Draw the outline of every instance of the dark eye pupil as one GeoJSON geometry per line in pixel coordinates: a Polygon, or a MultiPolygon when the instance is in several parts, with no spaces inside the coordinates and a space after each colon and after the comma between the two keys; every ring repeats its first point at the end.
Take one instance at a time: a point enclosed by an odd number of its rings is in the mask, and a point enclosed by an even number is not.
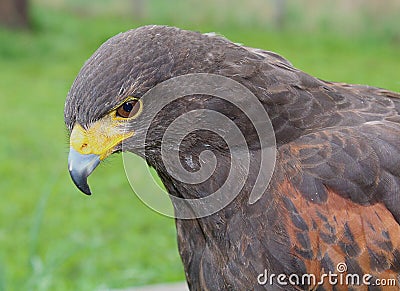
{"type": "Polygon", "coordinates": [[[131,103],[133,102],[126,102],[128,103],[124,103],[123,106],[123,110],[127,112],[131,112],[134,106],[135,105],[131,103]]]}
{"type": "Polygon", "coordinates": [[[131,100],[122,104],[116,111],[116,115],[123,118],[127,118],[135,116],[140,110],[140,108],[141,106],[139,101],[137,100],[131,100]]]}

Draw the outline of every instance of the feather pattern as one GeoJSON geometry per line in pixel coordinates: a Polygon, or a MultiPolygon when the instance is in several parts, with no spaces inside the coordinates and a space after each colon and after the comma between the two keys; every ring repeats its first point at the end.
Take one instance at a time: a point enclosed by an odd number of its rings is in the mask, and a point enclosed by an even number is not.
{"type": "MultiPolygon", "coordinates": [[[[263,286],[257,283],[257,275],[266,270],[270,273],[287,275],[312,273],[318,276],[329,271],[335,272],[337,263],[346,263],[350,274],[371,274],[372,278],[399,279],[400,268],[400,94],[379,88],[323,81],[294,68],[290,62],[273,52],[241,46],[215,34],[203,34],[162,26],[146,26],[115,36],[102,45],[85,64],[76,79],[67,97],[65,108],[65,122],[70,130],[76,122],[88,128],[93,121],[100,119],[129,95],[140,97],[156,84],[173,77],[190,73],[213,73],[231,78],[247,87],[260,101],[269,115],[275,132],[278,154],[274,174],[267,190],[257,203],[251,204],[247,202],[258,168],[260,156],[258,149],[259,142],[253,126],[244,114],[226,102],[211,96],[186,96],[167,106],[155,119],[149,132],[145,159],[156,169],[171,195],[186,198],[198,198],[214,192],[228,176],[230,162],[229,151],[223,141],[208,131],[201,131],[188,136],[181,145],[182,163],[194,171],[199,165],[200,152],[211,149],[218,158],[218,172],[200,185],[181,184],[168,174],[160,157],[160,139],[168,124],[176,117],[193,109],[203,108],[217,110],[232,119],[245,135],[251,152],[249,176],[241,192],[226,208],[208,217],[188,220],[176,220],[179,248],[190,290],[292,290],[305,289],[334,290],[329,284],[292,286],[263,286]]],[[[338,290],[350,288],[365,290],[365,286],[336,286],[338,290]]],[[[139,120],[131,124],[132,130],[140,128],[139,120]]],[[[135,143],[132,139],[128,147],[135,152],[135,143]]]]}

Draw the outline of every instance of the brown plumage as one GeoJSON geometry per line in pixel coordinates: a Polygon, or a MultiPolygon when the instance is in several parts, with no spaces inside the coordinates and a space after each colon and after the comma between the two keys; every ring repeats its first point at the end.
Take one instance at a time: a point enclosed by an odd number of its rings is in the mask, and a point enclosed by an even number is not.
{"type": "MultiPolygon", "coordinates": [[[[115,36],[100,47],[82,68],[67,97],[65,108],[65,122],[71,132],[77,123],[87,130],[124,102],[128,96],[140,97],[159,83],[173,77],[190,73],[211,73],[226,76],[246,86],[260,101],[269,115],[275,132],[277,151],[276,165],[269,187],[256,203],[248,204],[249,195],[258,169],[259,143],[255,130],[245,115],[233,105],[212,96],[196,95],[184,97],[170,104],[156,116],[148,133],[145,152],[140,152],[133,136],[126,139],[126,149],[142,156],[159,174],[169,193],[182,198],[198,198],[206,196],[222,185],[229,169],[229,150],[224,142],[209,131],[198,131],[188,136],[181,145],[182,164],[195,171],[199,166],[199,154],[206,149],[212,149],[218,160],[218,167],[213,176],[201,184],[186,184],[176,180],[166,171],[160,156],[161,136],[170,122],[183,113],[193,109],[204,108],[219,111],[233,120],[244,134],[252,154],[250,172],[244,187],[235,200],[222,210],[208,217],[188,220],[176,220],[179,248],[190,290],[295,290],[299,289],[346,290],[349,286],[333,286],[326,282],[322,286],[304,284],[297,286],[259,285],[256,277],[266,269],[269,274],[299,274],[311,273],[317,276],[330,271],[336,273],[337,264],[346,262],[349,274],[370,274],[375,279],[399,279],[400,269],[400,94],[372,87],[322,81],[295,68],[286,60],[275,53],[236,45],[222,37],[202,34],[163,26],[147,26],[115,36]],[[185,165],[186,157],[190,157],[194,165],[185,165]]],[[[76,158],[73,152],[70,156],[70,172],[76,184],[88,194],[86,178],[98,163],[82,170],[73,167],[76,158]]],[[[146,118],[146,103],[142,115],[130,121],[128,126],[131,132],[141,132],[141,118],[146,118]]],[[[117,143],[109,153],[121,151],[121,144],[117,143]]],[[[352,286],[361,290],[366,290],[368,286],[352,286]]],[[[100,153],[87,151],[86,157],[100,153]]],[[[86,138],[85,147],[91,140],[86,138]]]]}

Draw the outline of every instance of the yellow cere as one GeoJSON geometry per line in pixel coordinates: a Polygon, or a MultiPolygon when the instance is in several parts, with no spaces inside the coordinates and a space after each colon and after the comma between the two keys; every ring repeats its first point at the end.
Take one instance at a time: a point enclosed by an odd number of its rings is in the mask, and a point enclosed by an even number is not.
{"type": "Polygon", "coordinates": [[[121,127],[121,120],[116,119],[115,114],[115,110],[91,125],[89,129],[84,129],[80,124],[76,123],[71,133],[70,140],[70,145],[73,149],[82,154],[94,154],[99,155],[101,160],[103,160],[109,156],[112,152],[114,147],[124,140],[134,135],[134,132],[123,132],[123,127],[121,127]]]}

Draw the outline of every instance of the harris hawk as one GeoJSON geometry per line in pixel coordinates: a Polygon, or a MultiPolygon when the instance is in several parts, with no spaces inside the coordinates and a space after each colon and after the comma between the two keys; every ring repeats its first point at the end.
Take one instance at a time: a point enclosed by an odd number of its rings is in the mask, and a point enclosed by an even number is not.
{"type": "Polygon", "coordinates": [[[250,167],[243,186],[237,196],[224,208],[208,216],[190,219],[176,219],[179,251],[183,262],[188,285],[191,290],[343,290],[354,289],[388,290],[375,283],[395,279],[397,290],[400,267],[400,94],[379,88],[323,81],[298,70],[287,60],[275,53],[236,44],[218,35],[205,34],[164,26],[144,26],[115,36],[106,41],[86,62],[73,83],[66,99],[64,117],[70,136],[69,171],[76,186],[86,194],[91,194],[86,180],[100,162],[112,154],[123,150],[138,154],[156,170],[169,194],[182,198],[203,198],[221,186],[228,175],[232,153],[225,141],[209,130],[198,130],[186,135],[179,147],[182,166],[195,172],[201,167],[201,152],[211,150],[217,159],[217,166],[212,176],[198,184],[184,183],[166,170],[161,153],[162,136],[177,117],[197,109],[205,109],[219,112],[228,117],[244,133],[250,154],[250,167]],[[249,197],[259,166],[260,138],[247,116],[230,101],[203,94],[194,94],[177,99],[163,107],[154,117],[146,134],[145,151],[140,150],[135,137],[141,131],[148,107],[140,100],[145,93],[165,81],[175,77],[194,73],[206,73],[227,77],[243,85],[255,95],[269,116],[275,135],[276,152],[275,167],[268,186],[255,203],[249,203],[249,197]],[[329,274],[350,274],[368,278],[368,282],[348,282],[341,284],[317,279],[329,274]],[[305,274],[312,274],[317,280],[300,280],[293,283],[287,279],[303,278],[305,274]],[[345,264],[345,270],[338,270],[339,264],[345,264]],[[276,282],[279,275],[284,282],[276,282]]]}

